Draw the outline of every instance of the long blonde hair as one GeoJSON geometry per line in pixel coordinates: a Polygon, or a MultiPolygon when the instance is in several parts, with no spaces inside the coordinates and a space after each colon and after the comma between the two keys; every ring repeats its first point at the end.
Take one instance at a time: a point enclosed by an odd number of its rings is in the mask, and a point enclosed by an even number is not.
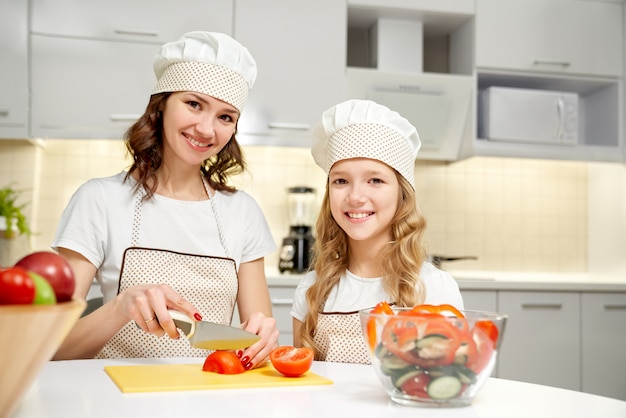
{"type": "MultiPolygon", "coordinates": [[[[420,269],[427,256],[422,244],[426,223],[425,219],[417,205],[414,189],[406,179],[396,172],[401,191],[397,210],[391,224],[391,240],[382,250],[379,257],[382,269],[382,286],[390,298],[390,302],[394,302],[399,306],[413,306],[425,300],[424,287],[419,275],[420,269]]],[[[329,199],[329,186],[327,182],[320,213],[317,220],[312,265],[316,273],[316,280],[306,293],[308,312],[303,322],[300,338],[303,346],[314,349],[317,359],[318,351],[313,339],[318,321],[318,313],[323,311],[325,303],[331,291],[337,284],[348,266],[349,258],[348,237],[332,216],[329,199]]]]}

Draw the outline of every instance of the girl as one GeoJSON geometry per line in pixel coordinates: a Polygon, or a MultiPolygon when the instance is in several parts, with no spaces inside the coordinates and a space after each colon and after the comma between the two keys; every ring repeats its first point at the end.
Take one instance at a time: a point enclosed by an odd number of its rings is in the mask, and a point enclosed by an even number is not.
{"type": "Polygon", "coordinates": [[[427,262],[422,240],[426,223],[416,203],[414,176],[414,162],[421,142],[416,130],[407,120],[384,106],[365,100],[349,100],[335,106],[323,113],[321,123],[316,129],[312,153],[316,163],[327,173],[328,179],[321,209],[316,225],[316,240],[314,246],[313,270],[306,275],[296,289],[292,312],[295,345],[314,348],[316,360],[343,362],[369,363],[369,357],[357,311],[372,308],[383,300],[399,306],[412,306],[423,303],[434,304],[448,303],[462,310],[463,303],[458,286],[451,276],[427,262]]]}
{"type": "Polygon", "coordinates": [[[94,278],[100,283],[104,301],[103,306],[79,320],[54,357],[60,359],[99,357],[143,357],[206,356],[208,352],[192,348],[180,335],[167,310],[178,310],[194,318],[229,324],[237,301],[243,328],[260,336],[261,340],[239,353],[242,363],[249,369],[263,363],[278,341],[264,270],[264,257],[276,247],[261,209],[249,195],[228,185],[229,176],[243,171],[246,165],[235,136],[238,120],[257,73],[255,62],[247,49],[228,36],[220,33],[192,32],[162,47],[154,62],[157,82],[145,112],[127,132],[125,138],[133,163],[129,170],[107,178],[92,179],[78,189],[63,214],[52,246],[70,262],[77,279],[75,297],[85,298],[94,278]]]}

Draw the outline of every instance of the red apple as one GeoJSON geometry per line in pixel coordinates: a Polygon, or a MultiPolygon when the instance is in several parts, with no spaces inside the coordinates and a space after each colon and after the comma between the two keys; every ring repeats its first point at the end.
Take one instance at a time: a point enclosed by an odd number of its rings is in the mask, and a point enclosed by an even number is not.
{"type": "Polygon", "coordinates": [[[36,273],[45,278],[50,284],[54,290],[57,302],[71,301],[75,287],[75,278],[72,270],[68,262],[60,255],[56,253],[47,251],[39,251],[27,255],[18,261],[15,265],[36,273]]]}

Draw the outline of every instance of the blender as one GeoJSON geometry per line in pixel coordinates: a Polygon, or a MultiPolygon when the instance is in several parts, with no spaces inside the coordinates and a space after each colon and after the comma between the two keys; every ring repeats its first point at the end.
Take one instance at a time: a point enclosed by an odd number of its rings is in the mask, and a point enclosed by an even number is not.
{"type": "Polygon", "coordinates": [[[290,224],[289,233],[283,240],[279,256],[279,271],[282,273],[286,272],[291,273],[303,273],[307,271],[310,264],[311,252],[314,239],[312,235],[313,212],[315,196],[315,191],[313,188],[304,186],[296,186],[287,189],[287,205],[290,224]]]}

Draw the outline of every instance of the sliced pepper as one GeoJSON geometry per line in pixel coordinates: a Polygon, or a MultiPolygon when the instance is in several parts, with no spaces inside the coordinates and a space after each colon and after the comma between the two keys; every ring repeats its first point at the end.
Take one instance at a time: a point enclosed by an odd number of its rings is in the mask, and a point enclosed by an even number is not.
{"type": "MultiPolygon", "coordinates": [[[[377,322],[376,318],[370,318],[367,324],[368,341],[370,346],[371,350],[375,350],[377,339],[377,322]]],[[[380,314],[395,315],[391,307],[387,302],[384,301],[377,304],[370,312],[372,314],[380,314]]]]}
{"type": "Polygon", "coordinates": [[[439,313],[440,314],[451,313],[458,318],[466,318],[458,309],[453,306],[449,304],[434,305],[428,304],[423,304],[413,307],[411,312],[421,313],[419,312],[439,313]]]}

